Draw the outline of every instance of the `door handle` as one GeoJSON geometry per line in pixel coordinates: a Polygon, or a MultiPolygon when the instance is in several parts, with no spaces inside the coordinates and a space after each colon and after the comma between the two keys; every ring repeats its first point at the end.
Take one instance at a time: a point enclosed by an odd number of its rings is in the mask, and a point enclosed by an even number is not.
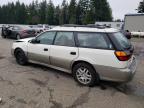
{"type": "Polygon", "coordinates": [[[44,51],[48,51],[48,49],[46,48],[44,48],[44,51]]]}
{"type": "Polygon", "coordinates": [[[76,52],[70,52],[71,55],[76,55],[76,52]]]}

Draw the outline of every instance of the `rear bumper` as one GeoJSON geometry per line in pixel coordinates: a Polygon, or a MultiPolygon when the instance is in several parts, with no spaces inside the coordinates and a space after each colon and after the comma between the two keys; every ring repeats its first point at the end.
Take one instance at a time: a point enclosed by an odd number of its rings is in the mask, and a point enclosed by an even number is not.
{"type": "Polygon", "coordinates": [[[134,59],[132,63],[126,68],[121,69],[112,67],[101,66],[103,67],[96,66],[96,68],[101,80],[104,80],[118,82],[128,82],[132,80],[133,79],[136,72],[137,66],[137,61],[135,57],[132,59],[134,59]]]}

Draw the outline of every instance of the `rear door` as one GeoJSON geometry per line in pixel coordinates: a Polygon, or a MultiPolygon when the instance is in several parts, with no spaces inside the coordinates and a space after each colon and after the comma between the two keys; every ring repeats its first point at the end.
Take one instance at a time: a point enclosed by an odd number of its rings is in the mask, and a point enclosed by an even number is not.
{"type": "Polygon", "coordinates": [[[48,32],[42,33],[41,35],[36,38],[37,43],[28,43],[28,58],[31,60],[43,63],[49,64],[50,62],[49,58],[50,56],[51,46],[53,42],[53,40],[55,36],[55,33],[57,32],[50,31],[48,32]]]}
{"type": "Polygon", "coordinates": [[[57,32],[57,34],[55,38],[54,44],[51,48],[50,57],[51,64],[58,67],[66,69],[70,69],[70,68],[72,61],[78,57],[78,49],[75,44],[74,33],[72,32],[65,32],[61,31],[63,32],[57,32]]]}
{"type": "Polygon", "coordinates": [[[96,66],[97,64],[100,68],[100,66],[112,66],[114,65],[114,61],[116,57],[115,57],[114,53],[114,49],[113,46],[108,38],[108,36],[104,33],[99,33],[83,32],[78,32],[77,35],[77,37],[79,45],[79,56],[80,56],[79,58],[87,61],[96,66]]]}

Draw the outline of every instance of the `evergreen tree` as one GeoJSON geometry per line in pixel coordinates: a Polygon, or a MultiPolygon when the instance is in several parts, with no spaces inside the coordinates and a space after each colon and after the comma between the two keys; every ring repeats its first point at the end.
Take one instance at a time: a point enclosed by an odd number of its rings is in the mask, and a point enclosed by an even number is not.
{"type": "Polygon", "coordinates": [[[81,9],[79,3],[76,8],[76,24],[82,25],[80,24],[82,24],[81,17],[81,9]]]}
{"type": "Polygon", "coordinates": [[[50,0],[48,4],[47,13],[47,18],[46,16],[47,22],[48,24],[53,25],[54,23],[54,6],[52,1],[50,0]]]}
{"type": "Polygon", "coordinates": [[[91,0],[91,7],[89,8],[94,9],[93,12],[95,13],[93,13],[95,17],[95,21],[112,21],[112,12],[108,2],[106,1],[108,0],[91,0]]]}
{"type": "Polygon", "coordinates": [[[76,0],[71,0],[69,7],[69,23],[71,24],[75,24],[76,22],[76,0]]]}
{"type": "Polygon", "coordinates": [[[20,24],[26,24],[27,13],[26,8],[24,4],[20,4],[22,5],[18,8],[17,13],[18,11],[17,15],[18,13],[17,18],[18,16],[17,22],[20,24]]]}
{"type": "Polygon", "coordinates": [[[46,0],[45,0],[41,2],[40,5],[39,13],[40,19],[40,23],[42,24],[46,23],[46,16],[47,4],[46,0]]]}
{"type": "MultiPolygon", "coordinates": [[[[23,4],[25,3],[21,3],[18,1],[15,3],[12,2],[2,6],[0,6],[0,23],[7,24],[7,23],[12,24],[48,24],[52,25],[67,24],[71,23],[72,24],[86,24],[95,23],[95,21],[111,21],[112,19],[112,12],[108,2],[106,1],[108,0],[79,0],[78,4],[77,4],[76,0],[71,0],[69,5],[65,0],[63,0],[63,1],[61,6],[57,6],[55,7],[51,0],[50,0],[48,4],[47,5],[47,0],[43,0],[43,1],[39,3],[38,0],[34,0],[36,1],[31,1],[33,2],[28,5],[23,4]]],[[[139,14],[140,13],[144,12],[144,3],[142,2],[141,1],[138,10],[139,14]]]]}
{"type": "Polygon", "coordinates": [[[56,6],[54,14],[54,25],[59,25],[60,23],[59,19],[60,17],[60,7],[58,6],[56,6]]]}
{"type": "Polygon", "coordinates": [[[139,5],[138,9],[138,13],[144,13],[144,0],[140,2],[139,5]]]}
{"type": "Polygon", "coordinates": [[[88,0],[81,0],[78,2],[77,9],[77,23],[80,24],[84,24],[84,22],[86,15],[87,12],[90,4],[90,1],[88,0]]]}
{"type": "Polygon", "coordinates": [[[68,19],[68,3],[67,5],[66,0],[63,0],[62,4],[61,9],[59,20],[61,25],[64,24],[68,24],[69,20],[68,19]]]}
{"type": "Polygon", "coordinates": [[[94,24],[95,22],[95,18],[94,14],[95,16],[93,9],[89,8],[91,9],[87,10],[86,15],[85,15],[83,20],[83,24],[94,24]]]}
{"type": "Polygon", "coordinates": [[[29,5],[28,9],[29,19],[28,23],[31,24],[38,24],[39,22],[39,17],[36,5],[34,1],[29,5]]]}

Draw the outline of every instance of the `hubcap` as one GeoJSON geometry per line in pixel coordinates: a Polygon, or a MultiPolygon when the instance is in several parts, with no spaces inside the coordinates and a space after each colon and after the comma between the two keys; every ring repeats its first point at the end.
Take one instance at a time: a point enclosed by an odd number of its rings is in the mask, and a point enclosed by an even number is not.
{"type": "Polygon", "coordinates": [[[79,67],[81,68],[77,69],[76,74],[76,76],[79,82],[81,82],[83,84],[87,84],[91,82],[92,76],[88,69],[83,67],[79,67]]]}

